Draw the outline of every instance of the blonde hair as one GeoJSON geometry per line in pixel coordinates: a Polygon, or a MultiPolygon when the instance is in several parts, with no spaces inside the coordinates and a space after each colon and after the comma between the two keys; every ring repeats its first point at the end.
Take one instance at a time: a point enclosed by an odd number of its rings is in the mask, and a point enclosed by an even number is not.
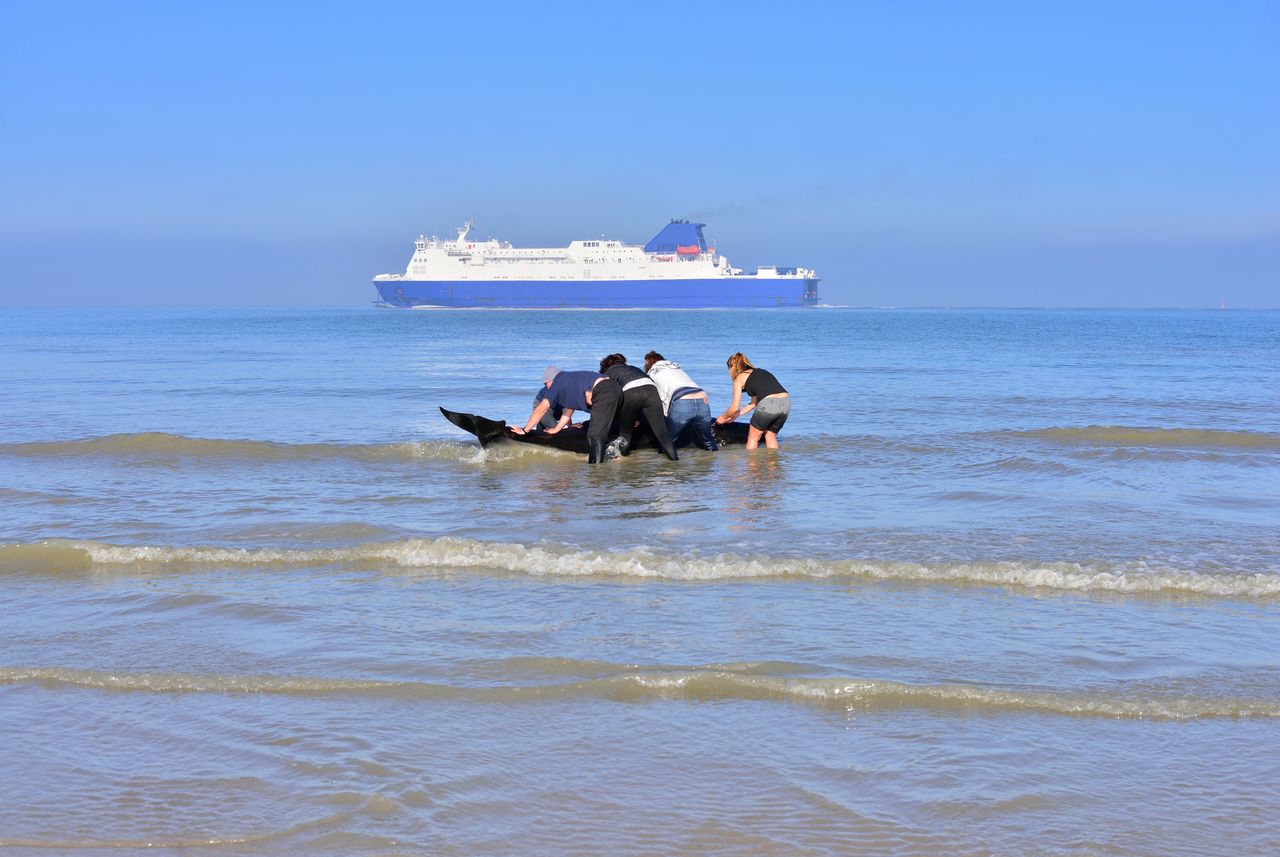
{"type": "Polygon", "coordinates": [[[742,352],[736,352],[727,359],[726,364],[732,377],[736,377],[744,371],[753,369],[755,368],[742,352]]]}

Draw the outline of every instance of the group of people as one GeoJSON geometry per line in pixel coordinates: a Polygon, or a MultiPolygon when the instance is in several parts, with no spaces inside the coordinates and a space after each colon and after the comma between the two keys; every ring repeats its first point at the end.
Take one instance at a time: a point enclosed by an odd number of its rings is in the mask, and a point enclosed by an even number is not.
{"type": "Polygon", "coordinates": [[[778,435],[790,412],[790,395],[771,372],[754,366],[740,351],[726,361],[733,388],[731,405],[713,420],[708,395],[676,362],[668,360],[655,350],[645,355],[644,370],[628,364],[625,355],[613,353],[600,360],[599,371],[566,371],[556,366],[547,367],[529,419],[522,428],[512,427],[514,433],[523,434],[538,430],[554,435],[572,425],[575,411],[587,410],[591,415],[588,427],[588,463],[605,461],[607,444],[617,436],[619,453],[628,455],[638,423],[643,420],[658,447],[672,460],[679,460],[675,441],[689,427],[698,446],[711,452],[719,448],[712,428],[752,412],[746,447],[755,450],[763,438],[767,448],[778,448],[778,435]],[[741,404],[745,394],[750,403],[741,404]]]}

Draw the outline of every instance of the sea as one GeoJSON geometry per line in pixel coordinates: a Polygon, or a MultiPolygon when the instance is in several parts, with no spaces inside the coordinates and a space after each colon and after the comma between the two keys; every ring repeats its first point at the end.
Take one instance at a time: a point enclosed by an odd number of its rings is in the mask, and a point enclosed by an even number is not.
{"type": "Polygon", "coordinates": [[[352,309],[3,310],[0,321],[0,853],[243,855],[827,855],[1259,855],[1280,853],[1280,311],[853,309],[658,311],[401,311],[352,309]],[[573,454],[507,442],[484,449],[441,417],[440,406],[522,424],[548,364],[587,370],[612,351],[638,362],[652,348],[681,363],[723,411],[731,389],[724,361],[736,350],[775,374],[794,399],[779,450],[685,450],[675,463],[647,450],[594,467],[573,454]]]}

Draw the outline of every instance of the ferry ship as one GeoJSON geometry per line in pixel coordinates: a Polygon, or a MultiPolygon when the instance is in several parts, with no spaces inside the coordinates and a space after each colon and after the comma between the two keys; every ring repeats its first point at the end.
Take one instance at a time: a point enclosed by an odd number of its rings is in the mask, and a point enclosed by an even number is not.
{"type": "Polygon", "coordinates": [[[420,235],[405,273],[374,276],[378,306],[400,308],[471,307],[536,308],[655,308],[782,307],[816,305],[819,280],[812,269],[761,266],[752,274],[733,267],[704,237],[705,224],[674,219],[643,247],[614,240],[577,240],[562,248],[519,248],[498,240],[474,241],[468,238],[474,221],[468,221],[452,240],[420,235]]]}

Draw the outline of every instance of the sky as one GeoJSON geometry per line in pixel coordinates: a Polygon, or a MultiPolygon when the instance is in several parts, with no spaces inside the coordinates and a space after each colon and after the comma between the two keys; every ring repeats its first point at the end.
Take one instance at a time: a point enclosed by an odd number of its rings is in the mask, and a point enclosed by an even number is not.
{"type": "Polygon", "coordinates": [[[541,247],[601,236],[642,244],[674,216],[695,218],[735,266],[802,265],[818,269],[826,302],[862,306],[1009,306],[1280,307],[1280,1],[1164,2],[592,3],[80,3],[0,2],[0,306],[369,305],[374,274],[403,271],[417,233],[445,233],[475,217],[475,234],[541,247]]]}

